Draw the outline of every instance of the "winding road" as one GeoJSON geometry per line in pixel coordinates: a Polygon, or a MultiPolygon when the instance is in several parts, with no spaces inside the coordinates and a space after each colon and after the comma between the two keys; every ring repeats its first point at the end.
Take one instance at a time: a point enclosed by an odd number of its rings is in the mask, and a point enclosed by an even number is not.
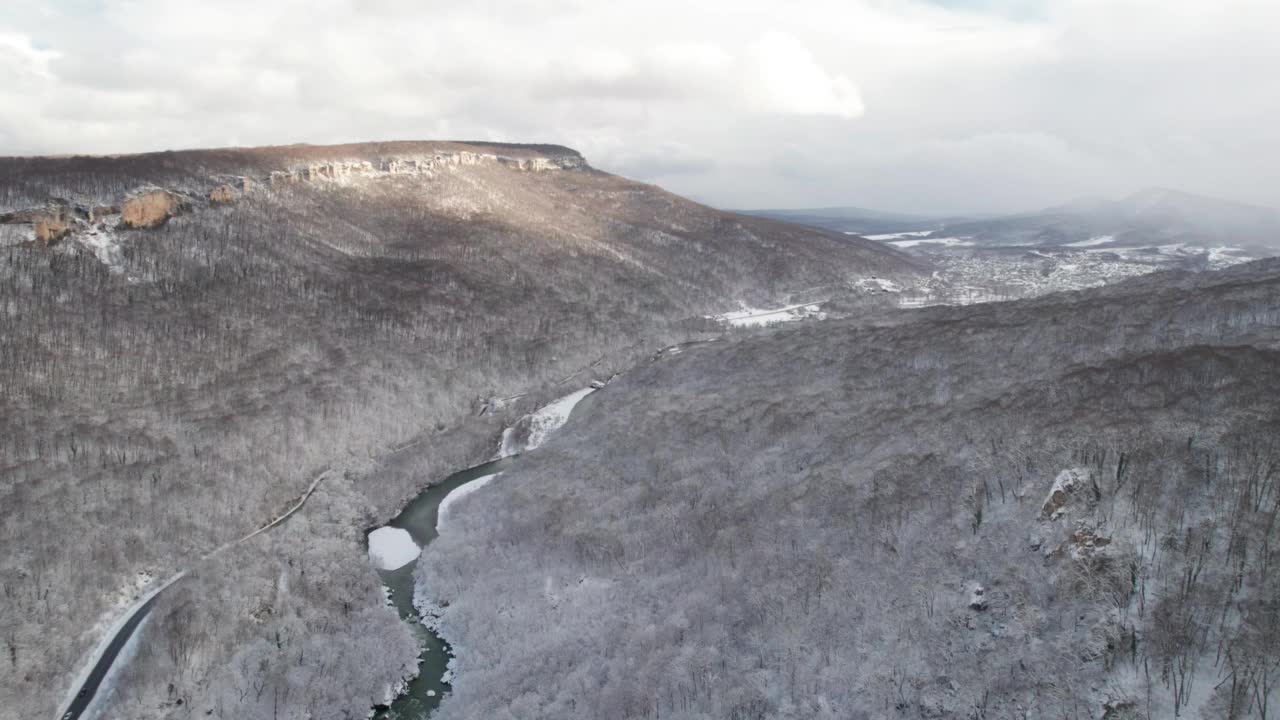
{"type": "MultiPolygon", "coordinates": [[[[64,700],[57,716],[61,720],[78,720],[91,706],[101,685],[108,675],[120,653],[153,608],[161,593],[184,577],[188,571],[184,570],[173,576],[130,606],[97,646],[73,687],[73,694],[64,700]]],[[[325,470],[318,475],[297,503],[286,512],[266,525],[236,540],[227,543],[201,557],[196,563],[202,562],[281,524],[303,507],[330,470],[325,470]]]]}

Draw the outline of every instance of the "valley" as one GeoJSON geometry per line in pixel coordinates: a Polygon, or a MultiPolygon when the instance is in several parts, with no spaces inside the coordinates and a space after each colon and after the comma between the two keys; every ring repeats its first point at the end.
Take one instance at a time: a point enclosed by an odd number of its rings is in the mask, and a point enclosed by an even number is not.
{"type": "Polygon", "coordinates": [[[703,344],[628,373],[585,400],[557,436],[461,504],[461,513],[418,561],[419,591],[441,599],[441,623],[459,657],[455,684],[437,717],[480,718],[506,713],[542,717],[1063,717],[1244,717],[1273,691],[1280,612],[1276,583],[1278,408],[1270,388],[1280,379],[1280,264],[1267,260],[1216,272],[1151,274],[1094,290],[1011,302],[899,311],[880,316],[795,324],[703,344]]]}
{"type": "Polygon", "coordinates": [[[388,688],[414,675],[418,641],[383,599],[380,583],[363,558],[363,531],[388,519],[424,486],[495,454],[502,429],[559,394],[556,387],[579,375],[605,378],[666,348],[719,330],[706,317],[743,305],[781,306],[807,300],[817,286],[862,302],[849,282],[866,275],[916,277],[924,265],[892,249],[823,232],[725,213],[590,168],[574,151],[556,147],[396,143],[192,152],[101,158],[0,159],[5,227],[18,229],[0,270],[3,341],[0,345],[1,496],[5,513],[0,581],[8,603],[0,627],[9,662],[0,682],[4,715],[50,717],[123,608],[112,598],[145,595],[132,579],[188,573],[156,601],[140,631],[138,650],[103,701],[107,715],[162,717],[194,706],[214,716],[269,717],[282,705],[358,715],[387,699],[388,688]],[[197,563],[211,551],[274,520],[327,468],[331,474],[290,522],[197,563]],[[118,235],[119,248],[104,263],[92,233],[118,235]]]}
{"type": "Polygon", "coordinates": [[[1277,720],[1280,716],[1280,165],[1279,3],[1274,0],[855,0],[826,3],[542,0],[531,2],[44,0],[0,3],[0,720],[1277,720]]]}
{"type": "Polygon", "coordinates": [[[1103,235],[1033,246],[1000,244],[923,228],[862,236],[721,212],[594,169],[574,151],[556,147],[415,143],[193,152],[174,158],[41,159],[7,164],[10,238],[4,274],[5,505],[28,509],[5,523],[6,544],[23,549],[0,563],[11,671],[2,680],[14,717],[48,713],[64,693],[64,717],[368,717],[700,717],[1059,716],[1070,707],[1113,718],[1253,706],[1271,693],[1276,527],[1275,381],[1280,283],[1275,262],[1186,242],[1147,247],[1103,235]],[[68,547],[40,524],[52,509],[72,507],[83,544],[68,547]]]}

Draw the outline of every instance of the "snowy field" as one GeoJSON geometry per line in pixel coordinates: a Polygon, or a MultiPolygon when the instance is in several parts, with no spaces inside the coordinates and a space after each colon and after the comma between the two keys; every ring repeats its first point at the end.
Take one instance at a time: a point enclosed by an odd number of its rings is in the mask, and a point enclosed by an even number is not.
{"type": "Polygon", "coordinates": [[[707,317],[730,327],[738,328],[743,327],[759,327],[808,318],[823,319],[826,315],[820,311],[820,302],[773,309],[744,308],[740,310],[719,315],[707,317]]]}
{"type": "Polygon", "coordinates": [[[964,247],[976,245],[971,238],[963,237],[945,237],[941,238],[922,238],[906,240],[889,241],[889,244],[897,248],[902,249],[926,245],[937,245],[947,247],[964,247]]]}
{"type": "MultiPolygon", "coordinates": [[[[928,236],[934,231],[931,230],[923,230],[919,231],[913,231],[894,233],[873,235],[863,236],[867,239],[881,241],[886,241],[897,240],[905,238],[916,238],[928,236]]],[[[857,234],[851,232],[845,234],[853,235],[857,234]]]]}
{"type": "Polygon", "coordinates": [[[1085,240],[1063,245],[1063,247],[1090,247],[1108,244],[1114,240],[1114,235],[1100,235],[1085,240]]]}

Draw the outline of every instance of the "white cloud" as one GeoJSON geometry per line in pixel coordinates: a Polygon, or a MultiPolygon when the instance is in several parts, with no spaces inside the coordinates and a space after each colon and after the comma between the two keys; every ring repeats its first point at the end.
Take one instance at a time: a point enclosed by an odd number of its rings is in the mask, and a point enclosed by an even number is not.
{"type": "Polygon", "coordinates": [[[442,137],[562,142],[582,149],[595,165],[654,181],[723,205],[875,204],[910,210],[990,210],[1062,202],[1065,196],[1158,183],[1280,205],[1280,170],[1258,160],[1280,152],[1280,89],[1270,79],[1280,73],[1280,50],[1269,37],[1280,22],[1280,4],[1270,0],[1029,0],[981,3],[995,11],[962,10],[922,0],[678,1],[495,0],[478,6],[437,0],[223,0],[213,5],[152,0],[103,0],[94,4],[53,1],[0,6],[0,154],[133,151],[194,146],[442,137]]]}
{"type": "Polygon", "coordinates": [[[764,109],[788,114],[809,115],[827,115],[845,118],[861,117],[865,109],[857,89],[845,75],[830,76],[804,45],[793,36],[771,31],[760,39],[755,49],[755,54],[759,72],[758,100],[764,109]]]}
{"type": "Polygon", "coordinates": [[[60,53],[35,48],[29,37],[14,32],[0,32],[0,72],[4,72],[3,79],[10,83],[18,83],[49,80],[52,76],[48,66],[60,53]]]}

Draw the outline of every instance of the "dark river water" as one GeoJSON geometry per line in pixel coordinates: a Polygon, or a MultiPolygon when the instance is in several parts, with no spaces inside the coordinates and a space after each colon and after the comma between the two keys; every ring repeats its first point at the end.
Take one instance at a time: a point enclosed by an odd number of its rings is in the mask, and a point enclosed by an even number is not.
{"type": "MultiPolygon", "coordinates": [[[[390,720],[420,720],[427,717],[437,706],[450,687],[440,680],[446,670],[449,653],[448,644],[422,625],[417,611],[413,604],[414,570],[419,561],[415,560],[396,570],[377,570],[383,582],[391,590],[391,599],[403,620],[411,624],[423,650],[418,676],[411,681],[405,693],[394,700],[389,707],[380,707],[375,717],[390,720]]],[[[506,458],[479,465],[450,475],[442,482],[428,488],[411,501],[402,512],[385,525],[408,531],[417,545],[424,548],[438,535],[436,528],[439,505],[450,492],[467,482],[502,471],[515,459],[506,458]]]]}

